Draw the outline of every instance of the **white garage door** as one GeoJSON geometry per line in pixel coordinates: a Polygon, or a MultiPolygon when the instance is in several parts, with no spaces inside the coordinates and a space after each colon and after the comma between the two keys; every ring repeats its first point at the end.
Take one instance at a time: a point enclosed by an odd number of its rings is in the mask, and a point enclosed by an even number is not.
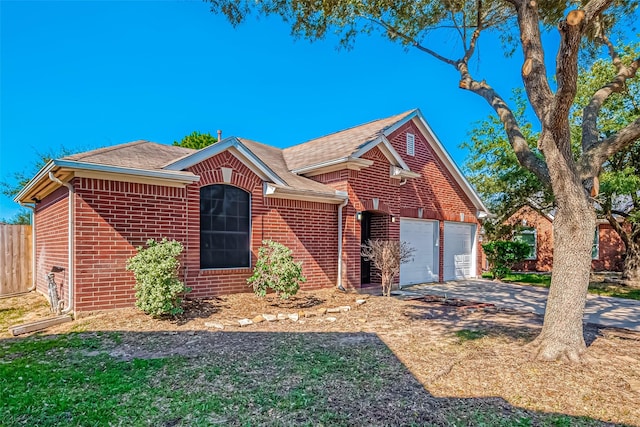
{"type": "Polygon", "coordinates": [[[444,270],[443,272],[444,280],[459,280],[475,276],[475,237],[475,224],[451,222],[445,222],[444,229],[444,270]]]}
{"type": "Polygon", "coordinates": [[[438,281],[438,251],[436,245],[438,233],[438,225],[437,221],[430,221],[404,218],[400,218],[400,240],[409,243],[407,244],[416,250],[413,253],[413,260],[406,263],[401,264],[399,281],[401,286],[413,284],[438,281]]]}

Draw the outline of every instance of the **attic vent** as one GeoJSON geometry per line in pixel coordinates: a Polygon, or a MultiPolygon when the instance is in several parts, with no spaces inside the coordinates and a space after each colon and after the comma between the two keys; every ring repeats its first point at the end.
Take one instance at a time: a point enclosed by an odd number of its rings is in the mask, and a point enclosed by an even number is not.
{"type": "Polygon", "coordinates": [[[407,155],[411,156],[415,156],[415,135],[407,132],[406,137],[406,151],[407,155]]]}

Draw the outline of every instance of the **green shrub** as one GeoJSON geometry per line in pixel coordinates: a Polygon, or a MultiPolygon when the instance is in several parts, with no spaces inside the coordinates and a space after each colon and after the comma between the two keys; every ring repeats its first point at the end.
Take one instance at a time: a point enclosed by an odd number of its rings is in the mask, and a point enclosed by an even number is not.
{"type": "Polygon", "coordinates": [[[152,239],[147,241],[147,248],[138,247],[138,253],[127,261],[126,269],[133,271],[136,281],[134,288],[136,292],[136,307],[154,317],[179,314],[183,311],[181,307],[182,295],[190,291],[178,278],[178,271],[180,264],[177,258],[183,251],[183,247],[181,243],[175,240],[169,241],[165,237],[160,243],[152,239]]]}
{"type": "Polygon", "coordinates": [[[253,275],[246,281],[252,287],[257,296],[265,296],[268,289],[273,289],[280,298],[285,299],[296,294],[301,284],[307,280],[302,273],[302,262],[295,263],[293,259],[292,252],[289,248],[277,242],[270,240],[264,240],[259,250],[256,265],[253,271],[253,275]]]}
{"type": "Polygon", "coordinates": [[[513,265],[524,260],[530,252],[530,247],[527,243],[518,241],[504,241],[499,240],[492,241],[482,245],[490,266],[489,270],[494,279],[500,280],[510,273],[513,265]]]}

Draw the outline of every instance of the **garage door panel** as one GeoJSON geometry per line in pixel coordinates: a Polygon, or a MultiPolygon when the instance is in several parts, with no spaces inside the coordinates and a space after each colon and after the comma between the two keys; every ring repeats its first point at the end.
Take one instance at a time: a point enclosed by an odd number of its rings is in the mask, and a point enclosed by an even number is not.
{"type": "Polygon", "coordinates": [[[437,222],[402,218],[400,222],[400,240],[405,242],[414,249],[412,261],[401,264],[400,271],[400,286],[413,284],[438,281],[438,252],[435,244],[437,240],[437,222]]]}
{"type": "Polygon", "coordinates": [[[444,270],[443,272],[444,280],[459,280],[475,276],[474,247],[476,225],[465,223],[446,222],[444,228],[444,258],[443,262],[444,270]]]}

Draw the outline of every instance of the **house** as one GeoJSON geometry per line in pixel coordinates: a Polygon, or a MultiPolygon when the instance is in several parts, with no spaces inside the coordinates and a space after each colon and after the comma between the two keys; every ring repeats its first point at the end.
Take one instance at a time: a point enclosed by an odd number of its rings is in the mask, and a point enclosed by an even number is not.
{"type": "Polygon", "coordinates": [[[307,290],[334,286],[355,289],[380,283],[375,271],[360,255],[360,244],[370,238],[403,239],[416,249],[413,261],[402,266],[399,279],[401,285],[477,276],[479,272],[478,224],[488,211],[430,128],[419,109],[357,126],[284,149],[232,136],[199,151],[141,140],[69,156],[49,162],[14,199],[34,211],[37,290],[46,293],[46,275],[54,265],[65,269],[56,276],[68,310],[82,312],[130,306],[134,303],[133,276],[124,265],[148,239],[173,238],[183,243],[181,277],[196,298],[248,291],[246,280],[251,274],[262,240],[275,239],[291,248],[297,261],[302,261],[307,290]]]}
{"type": "MultiPolygon", "coordinates": [[[[528,243],[531,249],[527,259],[513,268],[520,271],[534,271],[545,272],[552,271],[553,259],[553,214],[541,210],[531,205],[523,205],[504,222],[511,225],[519,225],[518,239],[528,243]]],[[[625,246],[618,234],[606,220],[598,220],[594,232],[594,241],[592,253],[592,269],[596,271],[622,271],[625,246]]]]}

